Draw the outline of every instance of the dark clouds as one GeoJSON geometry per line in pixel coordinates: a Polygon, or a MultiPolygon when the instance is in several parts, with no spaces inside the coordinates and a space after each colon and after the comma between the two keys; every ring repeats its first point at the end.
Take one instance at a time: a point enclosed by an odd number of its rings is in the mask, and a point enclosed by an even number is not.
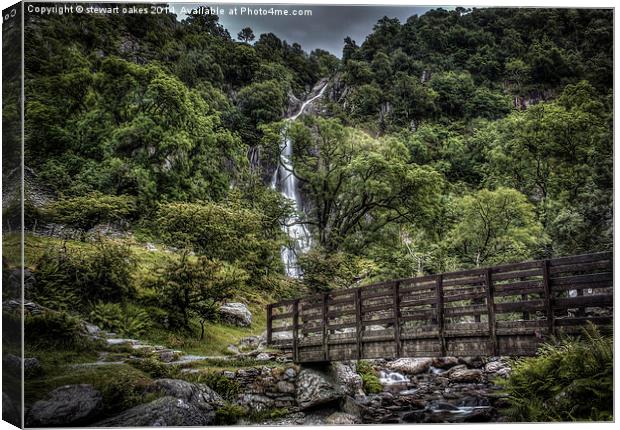
{"type": "MultiPolygon", "coordinates": [[[[248,26],[252,28],[257,38],[263,33],[271,32],[290,43],[298,42],[307,53],[319,47],[341,57],[344,38],[349,36],[360,45],[371,31],[376,22],[384,16],[395,17],[404,22],[412,15],[420,15],[431,9],[430,7],[380,6],[329,6],[307,5],[273,5],[274,8],[299,9],[312,9],[312,16],[240,16],[220,15],[220,21],[228,30],[234,39],[240,29],[248,26]]],[[[272,5],[256,5],[239,3],[238,5],[226,4],[220,4],[226,11],[234,6],[241,7],[268,9],[272,5]]],[[[174,4],[178,11],[183,5],[189,9],[202,3],[196,4],[174,4]]],[[[185,18],[177,12],[179,19],[185,18]]]]}

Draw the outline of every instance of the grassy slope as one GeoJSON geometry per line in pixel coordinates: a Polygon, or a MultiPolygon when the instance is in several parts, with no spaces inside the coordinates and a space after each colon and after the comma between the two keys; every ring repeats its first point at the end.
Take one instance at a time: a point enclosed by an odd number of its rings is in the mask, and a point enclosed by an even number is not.
{"type": "MultiPolygon", "coordinates": [[[[193,327],[193,333],[170,332],[162,328],[155,328],[141,338],[146,341],[182,350],[188,353],[203,355],[220,355],[226,353],[226,348],[229,344],[238,342],[240,338],[252,335],[259,335],[265,330],[266,324],[265,306],[271,299],[264,293],[247,289],[238,291],[234,300],[246,303],[253,315],[252,325],[246,328],[236,327],[215,323],[207,323],[205,327],[205,337],[201,342],[199,338],[199,327],[196,322],[193,327]]],[[[146,249],[144,245],[139,243],[132,239],[123,239],[131,248],[137,260],[137,266],[135,274],[137,288],[140,289],[141,282],[153,276],[153,272],[164,260],[175,253],[159,248],[154,251],[146,249]]],[[[87,251],[93,247],[88,243],[70,240],[66,241],[55,238],[27,235],[25,253],[26,266],[35,269],[34,263],[47,245],[66,246],[69,251],[73,249],[87,251]]]]}

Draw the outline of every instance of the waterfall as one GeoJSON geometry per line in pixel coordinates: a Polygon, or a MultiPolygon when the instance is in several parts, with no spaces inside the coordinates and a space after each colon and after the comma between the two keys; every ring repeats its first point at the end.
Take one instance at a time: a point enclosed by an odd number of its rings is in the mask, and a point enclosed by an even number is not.
{"type": "MultiPolygon", "coordinates": [[[[283,196],[290,200],[294,203],[294,208],[296,213],[302,212],[302,205],[301,198],[297,188],[297,179],[292,173],[293,168],[292,163],[292,143],[285,129],[282,135],[282,140],[280,144],[280,162],[273,176],[271,185],[273,189],[279,190],[283,196]]],[[[297,215],[295,214],[286,220],[286,224],[284,230],[290,239],[289,246],[282,247],[281,252],[281,256],[288,276],[297,278],[301,275],[297,260],[298,254],[306,252],[311,247],[311,237],[305,224],[301,224],[297,215]]],[[[318,94],[303,103],[298,112],[285,120],[288,122],[296,120],[313,101],[321,97],[328,84],[324,84],[318,94]]]]}

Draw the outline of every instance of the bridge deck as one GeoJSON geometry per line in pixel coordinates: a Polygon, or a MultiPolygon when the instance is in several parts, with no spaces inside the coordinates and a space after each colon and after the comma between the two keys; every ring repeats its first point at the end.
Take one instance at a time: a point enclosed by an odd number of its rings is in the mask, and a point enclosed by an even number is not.
{"type": "Polygon", "coordinates": [[[589,321],[602,325],[611,324],[613,311],[613,256],[610,252],[512,264],[390,281],[357,288],[338,290],[267,305],[267,337],[270,345],[292,352],[295,362],[333,361],[372,358],[496,355],[535,355],[538,344],[551,334],[576,332],[589,321]]]}

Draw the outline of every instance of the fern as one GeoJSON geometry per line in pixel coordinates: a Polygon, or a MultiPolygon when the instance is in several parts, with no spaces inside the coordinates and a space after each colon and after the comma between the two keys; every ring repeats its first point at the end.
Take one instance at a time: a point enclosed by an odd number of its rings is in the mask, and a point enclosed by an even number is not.
{"type": "Polygon", "coordinates": [[[613,419],[613,341],[611,337],[603,336],[595,326],[591,325],[584,329],[583,333],[579,338],[561,337],[541,346],[538,356],[518,359],[512,362],[513,371],[507,380],[497,380],[498,384],[502,385],[510,396],[511,405],[503,412],[513,421],[577,421],[592,420],[597,421],[613,419]]]}

